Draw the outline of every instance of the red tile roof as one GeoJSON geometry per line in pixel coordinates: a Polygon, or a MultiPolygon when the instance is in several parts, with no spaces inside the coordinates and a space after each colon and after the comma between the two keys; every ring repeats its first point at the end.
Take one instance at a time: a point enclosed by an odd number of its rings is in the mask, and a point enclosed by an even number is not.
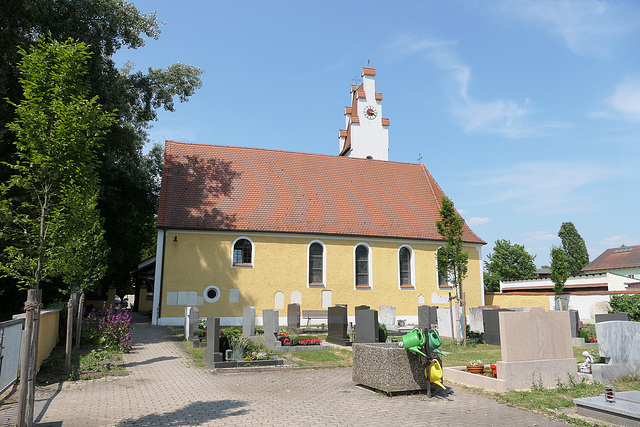
{"type": "MultiPolygon", "coordinates": [[[[440,201],[444,193],[423,165],[325,155],[236,147],[182,143],[167,141],[157,224],[161,228],[254,231],[388,237],[442,240],[434,224],[439,218],[440,201]]],[[[486,243],[465,226],[463,239],[468,242],[482,244],[486,243]]]]}
{"type": "Polygon", "coordinates": [[[360,123],[359,118],[360,117],[356,115],[352,115],[351,118],[351,122],[354,123],[360,123]]]}
{"type": "Polygon", "coordinates": [[[384,99],[383,98],[382,93],[380,93],[376,92],[375,95],[375,99],[380,101],[384,99]]]}
{"type": "Polygon", "coordinates": [[[389,126],[390,124],[390,122],[388,118],[382,118],[381,121],[382,126],[389,126]]]}
{"type": "Polygon", "coordinates": [[[351,115],[352,113],[352,107],[348,106],[349,107],[345,107],[345,111],[344,115],[351,115]]]}
{"type": "Polygon", "coordinates": [[[376,74],[376,72],[374,68],[363,67],[363,75],[371,76],[375,76],[376,74]]]}
{"type": "Polygon", "coordinates": [[[599,256],[593,261],[583,268],[582,271],[590,271],[612,269],[627,268],[640,267],[640,245],[636,246],[628,246],[608,249],[599,256]]]}

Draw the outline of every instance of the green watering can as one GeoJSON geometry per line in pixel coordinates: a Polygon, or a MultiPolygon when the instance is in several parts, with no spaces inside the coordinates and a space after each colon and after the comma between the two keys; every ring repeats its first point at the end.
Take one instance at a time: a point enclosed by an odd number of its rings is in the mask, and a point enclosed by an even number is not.
{"type": "Polygon", "coordinates": [[[438,353],[444,356],[446,356],[446,354],[441,351],[440,348],[441,344],[441,340],[436,330],[434,329],[430,329],[428,333],[428,351],[431,353],[438,353]]]}
{"type": "Polygon", "coordinates": [[[414,328],[412,331],[406,334],[402,337],[404,348],[427,357],[420,349],[425,346],[426,342],[425,336],[423,332],[420,328],[414,328]]]}

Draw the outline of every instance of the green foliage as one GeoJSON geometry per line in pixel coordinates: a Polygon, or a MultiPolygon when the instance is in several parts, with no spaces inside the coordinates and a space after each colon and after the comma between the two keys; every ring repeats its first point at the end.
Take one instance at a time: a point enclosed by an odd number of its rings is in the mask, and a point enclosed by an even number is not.
{"type": "Polygon", "coordinates": [[[568,266],[566,262],[566,256],[563,249],[559,247],[552,247],[551,252],[551,272],[550,277],[554,285],[554,290],[556,295],[561,295],[564,289],[564,285],[569,275],[568,266]]]}
{"type": "Polygon", "coordinates": [[[640,294],[625,294],[621,295],[615,295],[611,296],[610,304],[611,308],[610,313],[625,312],[629,314],[631,320],[636,321],[640,321],[640,294]]]}
{"type": "Polygon", "coordinates": [[[0,270],[4,274],[16,278],[20,286],[38,289],[42,280],[51,275],[62,274],[67,280],[71,277],[85,283],[90,266],[73,254],[86,249],[86,240],[102,234],[99,222],[95,228],[83,229],[92,218],[99,218],[95,212],[95,199],[97,195],[96,153],[102,138],[113,121],[113,115],[103,111],[96,98],[88,98],[88,87],[84,79],[87,72],[86,65],[89,55],[87,46],[70,39],[60,43],[40,36],[29,51],[19,50],[23,58],[19,65],[24,98],[16,106],[16,119],[6,126],[15,134],[16,162],[6,164],[14,173],[0,188],[3,198],[0,204],[0,214],[3,226],[0,237],[4,242],[4,257],[0,270]],[[83,272],[70,273],[70,269],[79,266],[83,272]]]}
{"type": "Polygon", "coordinates": [[[379,342],[383,343],[386,342],[388,333],[387,330],[386,325],[384,324],[379,324],[379,332],[378,334],[379,342]]]}
{"type": "Polygon", "coordinates": [[[581,236],[572,222],[563,222],[557,236],[561,237],[562,247],[566,255],[566,261],[568,265],[568,270],[570,275],[579,275],[582,268],[586,266],[589,262],[589,258],[587,248],[584,240],[581,236]]]}
{"type": "MultiPolygon", "coordinates": [[[[99,192],[97,206],[103,219],[104,240],[110,250],[106,254],[108,262],[102,283],[114,284],[120,288],[129,285],[128,273],[137,260],[153,255],[155,248],[155,216],[157,212],[159,177],[158,159],[162,159],[161,148],[154,148],[147,157],[141,152],[148,139],[146,131],[150,122],[156,119],[158,107],[173,112],[176,99],[184,103],[201,85],[200,75],[202,71],[190,65],[177,63],[164,68],[149,68],[145,71],[137,71],[132,63],[118,70],[112,56],[124,47],[135,49],[143,47],[147,38],[158,39],[160,32],[155,14],[143,14],[133,4],[117,0],[22,0],[9,2],[0,14],[0,119],[0,161],[8,161],[16,154],[12,144],[17,135],[6,130],[6,125],[17,117],[12,103],[19,104],[23,98],[17,64],[22,59],[17,47],[27,50],[38,35],[47,34],[55,41],[62,42],[71,37],[90,46],[92,55],[87,57],[89,70],[84,81],[92,97],[97,95],[105,110],[116,111],[117,119],[109,128],[105,144],[99,152],[99,192]]],[[[0,181],[7,181],[7,170],[0,168],[0,181]]],[[[0,286],[15,286],[15,281],[9,282],[0,281],[0,286]]],[[[99,249],[94,251],[96,260],[102,255],[99,249]]]]}
{"type": "Polygon", "coordinates": [[[495,241],[493,252],[488,255],[489,261],[485,261],[485,268],[484,283],[489,291],[496,292],[500,291],[499,284],[500,280],[510,280],[536,278],[535,256],[530,255],[525,249],[523,245],[513,244],[508,240],[504,240],[500,239],[495,241]]]}
{"type": "Polygon", "coordinates": [[[457,297],[461,290],[462,280],[467,276],[468,262],[468,253],[463,251],[462,240],[464,221],[460,215],[456,212],[453,202],[445,196],[442,196],[440,214],[441,219],[436,222],[436,226],[439,234],[446,240],[446,244],[438,249],[437,256],[437,267],[439,274],[446,278],[448,282],[453,283],[457,297]]]}
{"type": "Polygon", "coordinates": [[[232,348],[232,341],[242,336],[242,330],[237,328],[230,327],[226,328],[220,330],[219,335],[219,351],[224,354],[226,350],[232,348]]]}

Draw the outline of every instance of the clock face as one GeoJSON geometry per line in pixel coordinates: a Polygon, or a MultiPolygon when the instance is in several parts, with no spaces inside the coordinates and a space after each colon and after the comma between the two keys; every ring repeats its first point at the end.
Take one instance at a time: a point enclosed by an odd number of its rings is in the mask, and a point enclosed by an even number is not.
{"type": "Polygon", "coordinates": [[[377,116],[377,112],[375,108],[375,107],[369,105],[364,108],[363,113],[366,118],[370,120],[372,120],[377,116]]]}

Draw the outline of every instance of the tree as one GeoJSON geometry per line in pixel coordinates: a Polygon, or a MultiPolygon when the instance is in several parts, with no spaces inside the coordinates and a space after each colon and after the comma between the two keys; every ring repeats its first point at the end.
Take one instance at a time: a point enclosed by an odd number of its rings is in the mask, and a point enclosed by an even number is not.
{"type": "Polygon", "coordinates": [[[557,235],[561,238],[562,243],[562,247],[566,255],[566,261],[568,265],[569,275],[579,275],[582,268],[589,264],[589,257],[586,245],[584,240],[581,236],[572,222],[563,222],[557,235]]]}
{"type": "Polygon", "coordinates": [[[468,257],[467,253],[463,251],[462,240],[464,221],[462,217],[456,212],[453,202],[446,196],[442,196],[440,214],[441,219],[435,223],[439,234],[446,240],[446,244],[440,248],[437,253],[437,264],[438,272],[450,282],[454,284],[456,296],[459,296],[462,288],[462,280],[467,276],[468,257]]]}
{"type": "Polygon", "coordinates": [[[3,198],[0,209],[3,226],[1,237],[5,244],[0,271],[17,279],[20,285],[27,288],[39,289],[41,282],[55,270],[54,265],[60,261],[56,247],[65,241],[66,228],[79,214],[77,200],[94,197],[97,191],[96,152],[101,138],[113,121],[113,115],[103,111],[95,96],[88,100],[88,87],[83,79],[86,74],[85,64],[89,56],[87,45],[69,39],[61,44],[39,36],[29,54],[21,49],[23,60],[19,65],[24,98],[16,108],[17,119],[8,125],[17,137],[15,143],[17,162],[9,165],[14,174],[0,188],[3,198]]]}
{"type": "MultiPolygon", "coordinates": [[[[0,21],[0,159],[9,162],[16,151],[12,149],[15,135],[4,126],[15,119],[14,107],[5,99],[17,104],[22,98],[16,66],[20,59],[17,46],[27,49],[33,43],[34,35],[49,34],[53,40],[63,41],[70,37],[88,44],[93,53],[89,58],[87,79],[91,96],[96,96],[107,111],[117,110],[117,120],[110,126],[105,143],[98,152],[100,189],[97,206],[104,221],[104,239],[109,246],[108,265],[102,283],[123,287],[129,284],[128,273],[144,251],[152,246],[156,233],[157,194],[154,180],[141,149],[147,141],[146,129],[156,117],[156,109],[161,108],[171,111],[175,109],[174,98],[185,102],[202,83],[199,77],[202,71],[190,65],[177,63],[163,69],[150,67],[146,72],[133,71],[133,65],[118,69],[112,57],[121,47],[137,48],[144,47],[146,38],[158,39],[160,32],[158,22],[154,14],[144,15],[132,4],[117,0],[58,0],[4,0],[0,21]]],[[[0,181],[7,180],[11,172],[0,167],[0,181]]],[[[9,282],[0,282],[0,286],[6,286],[9,282]]]]}
{"type": "Polygon", "coordinates": [[[559,247],[552,247],[551,252],[551,272],[550,277],[554,285],[554,291],[556,295],[555,299],[556,301],[556,310],[565,309],[568,307],[561,307],[560,300],[560,296],[563,292],[565,283],[569,275],[567,262],[566,261],[566,255],[563,249],[559,247]]]}
{"type": "Polygon", "coordinates": [[[485,274],[485,285],[489,291],[498,292],[500,280],[506,280],[527,279],[536,277],[536,267],[534,263],[535,257],[529,254],[525,249],[523,245],[513,244],[508,240],[496,240],[492,253],[488,255],[489,261],[485,262],[485,267],[487,274],[485,274]]]}
{"type": "Polygon", "coordinates": [[[632,321],[640,321],[640,294],[627,294],[623,295],[612,295],[610,302],[611,308],[610,313],[624,312],[628,313],[632,321]]]}

